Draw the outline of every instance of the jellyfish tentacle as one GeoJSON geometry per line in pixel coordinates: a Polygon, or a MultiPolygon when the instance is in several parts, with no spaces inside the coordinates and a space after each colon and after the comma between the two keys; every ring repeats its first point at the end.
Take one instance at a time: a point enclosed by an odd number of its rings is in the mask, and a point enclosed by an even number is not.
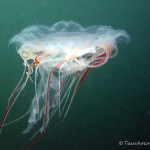
{"type": "Polygon", "coordinates": [[[20,93],[24,87],[24,82],[22,86],[20,86],[21,83],[24,77],[26,68],[26,66],[25,64],[24,70],[20,79],[17,85],[11,95],[9,99],[7,107],[4,114],[0,123],[0,133],[1,133],[3,126],[4,123],[10,111],[10,110],[15,102],[20,93]],[[17,93],[19,89],[19,93],[17,95],[17,93]]]}
{"type": "Polygon", "coordinates": [[[84,79],[90,70],[92,68],[88,67],[87,67],[84,72],[83,72],[81,77],[79,78],[77,83],[73,92],[73,94],[70,100],[70,102],[65,113],[64,118],[66,117],[68,112],[73,100],[76,93],[84,79]]]}
{"type": "Polygon", "coordinates": [[[53,67],[50,72],[48,78],[47,89],[46,94],[46,98],[45,107],[43,121],[43,126],[40,128],[41,130],[42,131],[38,130],[41,132],[31,144],[29,147],[31,148],[32,147],[36,144],[45,132],[47,125],[49,121],[49,99],[50,85],[51,78],[55,70],[57,70],[64,62],[61,63],[53,67]]]}

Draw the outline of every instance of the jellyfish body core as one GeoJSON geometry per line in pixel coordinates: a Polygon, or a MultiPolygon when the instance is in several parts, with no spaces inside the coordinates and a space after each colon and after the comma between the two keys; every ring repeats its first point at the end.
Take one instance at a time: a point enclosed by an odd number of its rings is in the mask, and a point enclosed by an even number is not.
{"type": "MultiPolygon", "coordinates": [[[[106,26],[93,26],[84,28],[80,25],[72,21],[61,21],[56,23],[50,27],[38,25],[31,26],[26,28],[16,35],[9,42],[17,45],[17,49],[20,56],[24,62],[24,71],[20,80],[9,99],[8,105],[5,112],[0,125],[0,129],[6,125],[5,121],[12,107],[25,87],[29,79],[31,79],[31,74],[35,74],[34,84],[35,88],[35,95],[32,100],[29,110],[26,114],[27,116],[29,114],[28,124],[26,129],[22,133],[28,133],[38,121],[43,121],[41,128],[37,131],[33,137],[39,133],[40,133],[39,137],[44,133],[49,121],[56,112],[59,112],[59,116],[66,116],[75,94],[82,82],[85,77],[91,68],[99,67],[106,63],[110,58],[114,57],[117,53],[117,44],[118,40],[123,39],[127,40],[128,36],[126,32],[122,30],[115,30],[110,27],[106,26]]],[[[24,117],[22,115],[21,117],[11,122],[14,122],[19,120],[24,117]]]]}

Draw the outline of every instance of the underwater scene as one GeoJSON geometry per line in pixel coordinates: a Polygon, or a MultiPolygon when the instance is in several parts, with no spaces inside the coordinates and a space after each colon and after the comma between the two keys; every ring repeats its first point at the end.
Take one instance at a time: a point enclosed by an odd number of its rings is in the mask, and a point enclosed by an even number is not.
{"type": "Polygon", "coordinates": [[[0,122],[0,150],[39,150],[43,149],[54,150],[100,150],[135,149],[150,148],[150,62],[149,58],[150,54],[149,43],[149,20],[150,12],[148,2],[135,1],[129,0],[125,1],[113,0],[92,0],[94,1],[87,0],[77,1],[69,0],[42,0],[24,1],[16,0],[14,1],[1,1],[0,16],[1,20],[0,29],[1,33],[0,40],[0,122]]]}

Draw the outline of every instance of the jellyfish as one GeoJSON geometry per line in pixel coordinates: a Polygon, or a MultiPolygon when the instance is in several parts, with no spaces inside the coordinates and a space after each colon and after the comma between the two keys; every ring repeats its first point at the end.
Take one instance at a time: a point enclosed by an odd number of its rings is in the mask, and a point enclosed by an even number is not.
{"type": "Polygon", "coordinates": [[[50,27],[42,25],[35,25],[25,28],[21,32],[10,39],[9,44],[15,44],[18,53],[23,61],[24,69],[21,78],[18,83],[11,95],[9,99],[8,104],[0,124],[0,131],[5,126],[21,119],[28,114],[28,124],[26,128],[23,132],[25,134],[29,132],[37,123],[41,121],[42,123],[41,127],[38,130],[32,137],[38,136],[39,139],[45,131],[48,125],[50,120],[54,115],[57,111],[59,113],[59,117],[66,117],[67,114],[76,93],[84,79],[90,70],[96,68],[100,67],[107,63],[109,59],[114,57],[118,54],[117,43],[120,41],[128,41],[129,37],[127,33],[123,30],[116,30],[109,26],[104,26],[98,25],[87,27],[83,27],[79,24],[73,21],[59,21],[50,27]],[[26,86],[29,80],[31,80],[35,89],[35,94],[31,102],[30,108],[28,110],[24,115],[16,119],[9,123],[5,123],[7,117],[10,111],[14,105],[19,96],[26,86]],[[34,79],[31,77],[34,73],[34,79]]]}

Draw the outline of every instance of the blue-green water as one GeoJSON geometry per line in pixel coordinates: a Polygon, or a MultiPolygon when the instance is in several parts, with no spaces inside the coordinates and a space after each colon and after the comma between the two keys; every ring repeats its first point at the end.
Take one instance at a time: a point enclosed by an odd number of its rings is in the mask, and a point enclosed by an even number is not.
{"type": "MultiPolygon", "coordinates": [[[[143,142],[150,142],[150,69],[150,50],[149,37],[150,31],[149,27],[150,21],[149,19],[150,15],[150,4],[148,0],[141,1],[139,0],[128,0],[124,1],[116,0],[45,0],[20,1],[22,0],[7,1],[1,0],[0,5],[0,17],[1,21],[0,26],[0,109],[0,116],[1,118],[7,104],[8,98],[18,81],[23,70],[23,63],[16,50],[13,46],[8,46],[8,42],[11,37],[27,26],[35,24],[42,24],[50,26],[54,23],[61,20],[73,20],[85,26],[98,24],[99,25],[109,25],[116,29],[124,29],[129,33],[131,40],[128,45],[118,45],[119,52],[117,56],[109,61],[106,65],[97,69],[93,69],[87,76],[85,80],[76,95],[67,117],[63,123],[59,120],[57,115],[52,119],[46,132],[35,147],[32,149],[41,150],[39,149],[56,150],[110,150],[123,149],[122,147],[133,149],[136,148],[150,147],[150,146],[119,146],[119,141],[127,141],[134,142],[138,141],[143,142]]],[[[28,118],[27,117],[22,120],[4,128],[0,136],[0,150],[8,150],[12,149],[19,150],[23,149],[28,143],[30,138],[36,130],[31,131],[31,133],[24,135],[20,133],[26,128],[28,118]]],[[[24,91],[20,100],[16,103],[14,108],[9,115],[8,119],[12,120],[29,108],[30,103],[34,93],[34,88],[29,88],[24,91]]]]}

